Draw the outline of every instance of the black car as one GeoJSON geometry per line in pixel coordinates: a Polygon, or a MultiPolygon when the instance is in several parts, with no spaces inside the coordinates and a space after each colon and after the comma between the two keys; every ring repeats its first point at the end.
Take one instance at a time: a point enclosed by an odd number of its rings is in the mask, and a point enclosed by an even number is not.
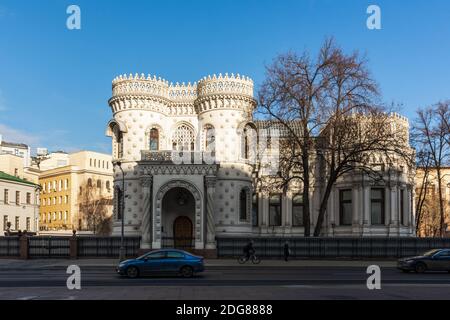
{"type": "Polygon", "coordinates": [[[414,271],[418,273],[423,273],[427,271],[445,271],[450,272],[450,249],[435,249],[427,252],[420,256],[399,259],[398,262],[397,268],[405,272],[414,271]]]}

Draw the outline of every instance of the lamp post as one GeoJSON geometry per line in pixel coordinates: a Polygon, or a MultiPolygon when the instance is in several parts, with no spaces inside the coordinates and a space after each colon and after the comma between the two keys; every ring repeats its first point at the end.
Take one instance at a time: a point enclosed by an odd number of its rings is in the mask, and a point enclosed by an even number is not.
{"type": "Polygon", "coordinates": [[[121,204],[119,208],[119,212],[121,212],[121,243],[119,251],[119,261],[123,261],[124,259],[124,225],[125,205],[125,185],[124,172],[121,166],[122,162],[118,161],[114,165],[118,166],[122,173],[122,195],[121,204]]]}

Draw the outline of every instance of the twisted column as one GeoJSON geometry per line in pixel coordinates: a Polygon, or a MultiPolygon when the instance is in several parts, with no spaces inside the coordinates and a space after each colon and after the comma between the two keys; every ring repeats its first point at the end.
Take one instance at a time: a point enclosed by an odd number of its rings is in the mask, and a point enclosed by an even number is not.
{"type": "Polygon", "coordinates": [[[142,176],[140,179],[144,198],[143,201],[143,219],[141,225],[141,249],[151,249],[152,233],[152,192],[153,176],[142,176]]]}
{"type": "Polygon", "coordinates": [[[214,197],[216,182],[216,176],[206,176],[205,178],[206,192],[206,227],[207,225],[206,232],[207,232],[206,237],[206,249],[216,249],[215,234],[215,230],[214,207],[214,197]]]}

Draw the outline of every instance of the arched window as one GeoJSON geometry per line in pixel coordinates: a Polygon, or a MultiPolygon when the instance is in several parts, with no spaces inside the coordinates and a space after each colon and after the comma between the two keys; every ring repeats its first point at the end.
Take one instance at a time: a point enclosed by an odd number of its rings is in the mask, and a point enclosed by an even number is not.
{"type": "Polygon", "coordinates": [[[109,192],[110,188],[110,181],[106,181],[106,188],[109,192]]]}
{"type": "Polygon", "coordinates": [[[158,151],[159,149],[159,130],[155,128],[154,128],[150,130],[149,145],[150,152],[151,151],[158,151]]]}
{"type": "Polygon", "coordinates": [[[185,124],[181,124],[175,131],[172,136],[172,144],[173,150],[183,151],[194,151],[194,147],[195,147],[194,143],[195,139],[194,132],[192,128],[185,124]]]}
{"type": "Polygon", "coordinates": [[[100,189],[101,189],[102,185],[101,180],[97,180],[97,188],[100,189]]]}
{"type": "Polygon", "coordinates": [[[247,195],[248,193],[246,189],[242,189],[240,192],[239,201],[240,205],[239,206],[239,219],[242,221],[247,221],[248,219],[247,195]]]}
{"type": "Polygon", "coordinates": [[[214,152],[215,148],[215,130],[213,126],[212,125],[208,125],[206,126],[205,127],[205,150],[208,151],[214,152]]]}
{"type": "Polygon", "coordinates": [[[88,187],[92,187],[92,180],[90,177],[88,180],[88,187]]]}
{"type": "Polygon", "coordinates": [[[253,160],[251,161],[255,160],[256,154],[257,139],[256,136],[256,129],[252,127],[254,126],[248,125],[246,125],[243,130],[242,141],[242,155],[244,159],[253,160]]]}

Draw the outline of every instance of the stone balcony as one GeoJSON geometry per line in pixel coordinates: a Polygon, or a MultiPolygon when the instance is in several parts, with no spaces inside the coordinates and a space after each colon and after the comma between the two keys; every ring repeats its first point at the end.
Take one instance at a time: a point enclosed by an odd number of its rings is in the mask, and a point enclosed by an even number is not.
{"type": "Polygon", "coordinates": [[[216,163],[214,153],[201,152],[197,151],[179,151],[167,150],[157,151],[141,150],[141,161],[146,162],[160,163],[185,164],[212,164],[216,163]]]}

